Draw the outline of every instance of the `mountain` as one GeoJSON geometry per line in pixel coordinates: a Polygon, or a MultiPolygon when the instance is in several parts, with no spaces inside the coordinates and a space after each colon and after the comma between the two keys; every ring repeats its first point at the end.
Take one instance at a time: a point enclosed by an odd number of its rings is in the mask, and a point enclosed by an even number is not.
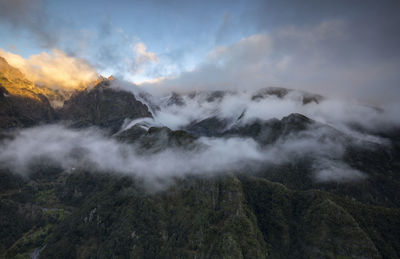
{"type": "Polygon", "coordinates": [[[241,94],[246,93],[250,93],[250,97],[252,101],[258,101],[264,99],[273,97],[281,99],[285,98],[291,94],[295,94],[297,98],[301,99],[302,104],[306,105],[313,102],[317,104],[324,100],[323,96],[317,94],[313,94],[305,91],[301,91],[279,87],[268,87],[249,92],[248,91],[230,90],[220,90],[198,91],[190,91],[185,93],[181,93],[173,92],[168,96],[164,102],[164,105],[169,106],[173,105],[182,106],[186,104],[188,100],[193,100],[198,102],[205,103],[221,102],[224,98],[241,94]]]}
{"type": "Polygon", "coordinates": [[[125,91],[112,88],[110,86],[112,79],[108,80],[104,80],[97,84],[94,88],[79,92],[73,95],[69,100],[65,101],[64,105],[59,111],[59,116],[61,120],[68,120],[73,121],[75,125],[82,127],[92,125],[110,129],[114,132],[118,131],[125,119],[133,119],[145,117],[152,117],[151,113],[149,112],[148,107],[136,99],[132,93],[125,91]]]}
{"type": "Polygon", "coordinates": [[[381,127],[375,131],[364,128],[349,128],[299,113],[290,112],[278,118],[271,118],[265,104],[272,103],[281,115],[281,102],[289,102],[302,111],[323,106],[326,98],[318,95],[281,88],[266,88],[254,92],[212,91],[176,93],[160,98],[144,93],[137,94],[118,88],[118,81],[112,78],[99,80],[95,86],[74,93],[59,107],[51,106],[48,94],[25,79],[23,74],[3,62],[0,95],[0,206],[0,254],[2,258],[63,258],[400,258],[400,149],[398,131],[381,127]]]}
{"type": "Polygon", "coordinates": [[[6,89],[8,93],[14,96],[27,97],[38,101],[42,101],[41,96],[47,96],[49,97],[55,95],[53,91],[47,88],[34,85],[31,81],[27,80],[23,74],[17,69],[8,64],[4,58],[0,57],[0,83],[2,87],[6,89]]]}
{"type": "Polygon", "coordinates": [[[62,106],[64,100],[68,98],[72,93],[68,91],[55,90],[45,86],[46,85],[39,85],[35,84],[27,79],[24,74],[17,69],[8,64],[4,58],[0,57],[0,82],[1,86],[5,88],[10,95],[21,97],[26,97],[38,101],[43,101],[43,97],[47,97],[46,98],[54,108],[62,106]]]}
{"type": "Polygon", "coordinates": [[[36,125],[40,123],[47,123],[53,121],[55,117],[54,111],[45,97],[41,96],[37,96],[38,99],[34,98],[19,96],[20,95],[15,96],[11,95],[4,87],[0,86],[0,128],[6,128],[25,127],[32,126],[36,125]]]}
{"type": "Polygon", "coordinates": [[[4,58],[0,57],[0,128],[7,128],[32,126],[42,122],[47,123],[53,120],[55,116],[54,111],[45,95],[51,95],[55,94],[51,90],[44,88],[40,88],[36,86],[28,80],[25,77],[19,70],[9,65],[4,58]]]}
{"type": "Polygon", "coordinates": [[[148,110],[147,106],[138,101],[132,93],[110,87],[110,83],[114,78],[104,78],[100,77],[94,84],[94,86],[89,86],[85,89],[79,91],[69,92],[62,92],[41,86],[36,85],[26,79],[24,75],[17,69],[9,65],[5,59],[0,56],[0,99],[2,100],[0,104],[0,128],[26,127],[40,124],[53,123],[63,121],[67,121],[71,122],[76,126],[86,126],[93,125],[110,128],[113,131],[117,131],[125,119],[132,119],[142,117],[151,117],[152,115],[148,110]]]}
{"type": "MultiPolygon", "coordinates": [[[[291,89],[290,89],[275,87],[268,87],[270,88],[266,88],[258,90],[257,92],[253,94],[252,99],[253,100],[257,100],[266,98],[270,96],[275,96],[279,98],[282,98],[295,91],[291,89]]],[[[302,103],[305,105],[313,102],[317,104],[325,99],[324,98],[324,97],[320,95],[316,94],[312,94],[304,91],[300,91],[301,95],[302,103]]]]}
{"type": "Polygon", "coordinates": [[[179,181],[164,191],[149,194],[140,182],[132,178],[83,172],[61,173],[54,168],[40,168],[27,184],[21,179],[10,179],[7,189],[3,189],[1,205],[2,229],[1,238],[7,257],[11,258],[39,248],[41,258],[83,258],[98,257],[169,258],[173,257],[200,258],[220,257],[225,258],[290,258],[335,257],[396,258],[399,252],[398,233],[400,210],[368,205],[324,191],[313,189],[306,191],[292,190],[283,185],[257,177],[241,177],[229,176],[213,179],[187,179],[179,181]]]}

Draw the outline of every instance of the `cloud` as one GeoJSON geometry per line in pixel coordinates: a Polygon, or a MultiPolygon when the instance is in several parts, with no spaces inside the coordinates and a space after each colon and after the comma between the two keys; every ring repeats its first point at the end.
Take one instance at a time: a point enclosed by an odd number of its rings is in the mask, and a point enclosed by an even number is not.
{"type": "Polygon", "coordinates": [[[209,139],[201,141],[209,147],[205,150],[187,151],[170,148],[159,153],[143,155],[136,146],[120,143],[95,129],[71,130],[59,125],[49,125],[41,127],[19,131],[14,140],[6,141],[3,145],[0,154],[0,159],[6,166],[10,166],[18,172],[27,173],[31,163],[38,159],[49,159],[66,170],[78,167],[106,172],[115,172],[143,178],[149,181],[153,181],[193,174],[198,175],[207,175],[242,168],[248,162],[261,159],[260,154],[257,150],[257,145],[253,140],[247,139],[209,139]],[[242,154],[243,148],[249,152],[242,154]],[[218,155],[220,159],[215,159],[218,155]]]}
{"type": "Polygon", "coordinates": [[[315,175],[319,181],[340,181],[359,180],[364,179],[366,175],[339,162],[344,152],[344,144],[335,138],[331,138],[332,133],[323,129],[313,128],[299,135],[293,135],[279,141],[275,144],[264,147],[259,146],[255,141],[249,138],[199,138],[198,143],[200,148],[185,150],[170,147],[162,151],[150,154],[141,152],[136,146],[118,142],[94,128],[77,130],[69,129],[59,125],[49,125],[17,131],[13,139],[3,141],[1,145],[0,160],[3,166],[7,166],[20,173],[28,174],[30,166],[36,161],[43,161],[50,160],[68,171],[74,168],[81,168],[92,171],[111,172],[125,174],[143,179],[151,186],[156,186],[163,182],[169,182],[176,178],[194,175],[205,177],[236,172],[256,172],[261,165],[275,164],[291,162],[302,157],[311,156],[319,163],[315,165],[315,175]],[[347,171],[340,170],[345,166],[347,171]]]}
{"type": "MultiPolygon", "coordinates": [[[[27,38],[29,41],[29,47],[34,47],[39,43],[40,48],[57,55],[54,50],[65,53],[68,56],[79,57],[90,62],[97,70],[106,75],[113,75],[126,78],[132,75],[145,75],[147,80],[154,79],[147,76],[151,72],[152,67],[148,68],[150,63],[158,61],[159,57],[154,53],[147,50],[147,46],[135,36],[130,36],[120,27],[113,24],[111,20],[105,20],[99,23],[99,25],[89,23],[86,29],[82,23],[77,24],[75,21],[69,19],[65,20],[62,16],[55,13],[54,7],[48,4],[46,0],[0,0],[0,20],[4,29],[10,29],[8,33],[22,39],[27,38]]],[[[43,56],[42,52],[39,56],[43,56]]],[[[70,84],[75,84],[75,81],[70,84]]]]}
{"type": "Polygon", "coordinates": [[[107,20],[102,22],[97,31],[92,32],[85,40],[85,47],[81,48],[75,48],[75,53],[79,56],[85,56],[96,67],[99,72],[107,76],[111,75],[128,80],[137,84],[144,82],[157,82],[163,80],[163,73],[156,73],[161,69],[167,67],[164,58],[149,50],[147,45],[137,37],[128,35],[123,29],[115,25],[111,21],[107,20]]]}
{"type": "Polygon", "coordinates": [[[133,45],[132,48],[136,53],[136,60],[139,65],[145,64],[151,62],[156,62],[160,59],[158,57],[155,53],[149,52],[147,50],[147,46],[142,42],[140,42],[133,45]]]}
{"type": "Polygon", "coordinates": [[[365,105],[359,102],[334,98],[326,98],[310,93],[292,89],[274,88],[268,88],[261,90],[247,90],[225,91],[218,99],[212,96],[218,96],[218,92],[208,91],[200,91],[176,95],[180,102],[176,103],[170,102],[171,94],[161,98],[153,97],[150,106],[156,105],[162,109],[153,111],[154,125],[163,125],[173,129],[183,129],[195,122],[199,122],[208,118],[213,117],[232,123],[244,125],[252,123],[257,120],[265,121],[275,118],[280,119],[292,113],[300,113],[318,122],[330,125],[348,134],[358,138],[376,142],[380,142],[373,136],[361,134],[352,129],[356,126],[369,132],[374,132],[393,129],[400,126],[400,120],[397,115],[400,108],[398,104],[381,105],[379,109],[373,106],[365,105]],[[262,94],[268,89],[273,92],[287,91],[286,95],[279,97],[275,95],[262,94]],[[254,96],[262,96],[262,98],[254,98],[254,96]]]}
{"type": "MultiPolygon", "coordinates": [[[[162,8],[157,10],[168,10],[168,20],[178,12],[197,16],[192,20],[180,15],[173,22],[190,20],[189,25],[177,28],[191,35],[188,40],[180,34],[170,32],[175,30],[169,22],[162,25],[161,42],[167,36],[179,34],[177,41],[186,43],[166,53],[153,52],[152,44],[126,34],[124,30],[109,22],[102,25],[99,31],[75,31],[73,24],[66,24],[47,12],[42,0],[0,0],[0,22],[18,33],[27,33],[48,49],[60,47],[48,53],[44,52],[26,59],[3,50],[0,54],[6,57],[10,64],[17,67],[31,80],[51,87],[73,89],[94,80],[98,74],[88,63],[72,54],[87,58],[100,70],[125,77],[159,93],[175,90],[184,91],[212,89],[240,90],[237,95],[228,95],[219,102],[203,102],[185,97],[185,106],[169,106],[156,113],[154,125],[166,125],[174,129],[184,127],[193,122],[213,116],[223,119],[243,115],[241,123],[249,123],[257,119],[281,118],[293,112],[299,112],[319,121],[335,127],[353,138],[380,143],[381,139],[354,131],[349,125],[355,123],[370,129],[385,128],[398,123],[400,91],[398,86],[400,65],[397,3],[372,1],[338,1],[334,3],[323,1],[253,1],[243,5],[231,4],[245,11],[241,17],[233,10],[227,11],[219,28],[203,26],[204,13],[210,14],[208,23],[216,24],[212,9],[217,6],[187,3],[156,1],[162,8]],[[273,97],[257,101],[251,101],[251,90],[273,85],[307,90],[341,98],[304,105],[297,91],[282,99],[273,97]],[[201,35],[211,29],[216,31],[212,43],[231,42],[225,45],[213,46],[201,64],[195,67],[185,64],[195,59],[187,53],[202,52],[192,46],[207,43],[201,35]],[[382,105],[384,111],[342,100],[351,97],[382,105]],[[183,67],[191,68],[176,76],[183,67]],[[230,43],[242,35],[243,39],[230,43]],[[250,22],[255,28],[247,29],[250,22]]],[[[0,160],[19,168],[25,169],[33,158],[47,157],[56,161],[66,170],[76,166],[92,165],[99,170],[112,171],[153,179],[161,177],[178,177],[188,173],[213,174],[217,171],[234,171],[241,162],[281,162],[306,153],[318,157],[319,162],[314,165],[316,181],[346,181],[352,179],[363,179],[365,175],[340,161],[344,145],[333,141],[322,142],[314,136],[324,134],[318,130],[310,130],[306,135],[294,135],[262,150],[252,139],[219,139],[201,138],[201,143],[208,146],[207,151],[187,152],[171,149],[145,157],[138,154],[134,146],[119,143],[95,130],[73,130],[54,125],[20,131],[15,139],[4,143],[0,153],[0,160]]],[[[218,2],[219,9],[225,9],[225,5],[218,2]]]]}
{"type": "Polygon", "coordinates": [[[4,57],[10,65],[17,68],[30,80],[37,84],[43,84],[50,88],[71,90],[73,89],[82,88],[95,81],[98,77],[96,70],[88,63],[85,60],[69,56],[61,50],[53,49],[50,54],[45,52],[35,55],[33,55],[26,59],[16,54],[10,53],[0,48],[0,56],[4,57]]]}
{"type": "Polygon", "coordinates": [[[389,58],[395,56],[398,58],[400,38],[396,31],[400,22],[398,11],[400,4],[397,0],[389,0],[384,2],[371,0],[355,1],[338,0],[333,2],[329,1],[312,0],[306,1],[296,0],[298,1],[255,0],[257,1],[249,1],[246,5],[241,16],[241,23],[251,25],[260,32],[275,31],[285,27],[296,26],[300,28],[308,28],[327,21],[334,20],[343,20],[346,24],[345,32],[351,35],[347,44],[341,47],[342,51],[347,53],[367,52],[377,56],[389,58]]]}
{"type": "Polygon", "coordinates": [[[0,0],[0,21],[11,26],[14,30],[16,29],[26,31],[32,35],[35,39],[39,41],[41,45],[47,48],[50,47],[55,47],[59,39],[59,35],[53,19],[46,11],[44,7],[44,1],[40,0],[0,0]]]}
{"type": "Polygon", "coordinates": [[[136,84],[149,83],[156,83],[164,80],[163,76],[158,75],[154,72],[157,68],[157,66],[164,66],[165,64],[159,65],[160,57],[156,54],[147,50],[147,46],[142,42],[138,42],[131,45],[131,49],[135,58],[130,60],[131,64],[131,69],[129,78],[136,84]]]}
{"type": "Polygon", "coordinates": [[[233,14],[228,13],[224,13],[223,18],[222,16],[222,21],[215,34],[215,42],[216,44],[220,44],[230,39],[236,30],[238,29],[239,25],[235,20],[232,15],[233,14]]]}
{"type": "Polygon", "coordinates": [[[330,181],[339,182],[346,182],[351,181],[355,179],[361,180],[367,178],[365,174],[358,170],[351,168],[343,162],[339,161],[326,160],[322,160],[317,162],[313,169],[317,172],[314,178],[317,182],[332,182],[330,181]]]}
{"type": "Polygon", "coordinates": [[[361,5],[358,1],[278,1],[226,1],[210,2],[206,4],[181,1],[152,1],[137,5],[139,12],[136,16],[140,24],[136,30],[145,41],[148,49],[138,45],[142,40],[127,33],[131,28],[130,19],[121,20],[130,10],[121,10],[112,5],[108,8],[92,9],[90,4],[79,4],[82,10],[91,10],[98,14],[80,18],[85,22],[62,21],[55,4],[46,5],[47,0],[1,0],[0,5],[0,22],[13,33],[39,40],[42,46],[49,49],[56,47],[69,54],[73,53],[90,61],[99,71],[119,75],[136,82],[145,82],[165,88],[183,89],[254,88],[272,85],[277,85],[314,91],[321,93],[362,99],[370,102],[381,103],[388,101],[395,102],[400,98],[398,68],[400,64],[400,36],[397,32],[400,22],[397,12],[400,3],[394,0],[384,1],[365,0],[361,5]],[[151,16],[141,16],[140,10],[147,10],[141,13],[156,13],[163,22],[155,24],[151,16]],[[99,16],[110,18],[96,29],[99,16]],[[155,59],[154,51],[156,45],[158,63],[151,65],[155,59]],[[210,49],[210,55],[204,56],[206,49],[210,49]],[[139,48],[132,52],[132,43],[139,48]],[[259,44],[255,44],[254,38],[260,38],[259,44]],[[202,65],[192,69],[203,59],[202,65]],[[163,48],[170,50],[161,54],[163,48]],[[169,45],[162,47],[162,41],[169,45]],[[134,81],[131,73],[136,73],[134,81]],[[140,57],[137,61],[136,50],[140,57]],[[187,71],[176,77],[183,70],[187,71]],[[142,61],[148,65],[141,66],[142,61]],[[209,57],[216,54],[214,59],[209,57]],[[204,20],[204,13],[208,19],[204,20]]]}
{"type": "Polygon", "coordinates": [[[255,89],[270,86],[280,86],[311,91],[335,97],[356,99],[376,104],[381,104],[387,102],[394,102],[400,98],[400,92],[398,85],[400,78],[397,72],[400,62],[400,56],[389,59],[378,53],[376,49],[364,42],[358,42],[347,21],[340,19],[331,19],[315,24],[300,27],[293,25],[282,27],[269,33],[264,32],[252,35],[230,45],[218,46],[210,51],[205,61],[191,71],[183,72],[177,77],[154,84],[149,84],[147,88],[166,92],[172,90],[185,91],[205,89],[255,89]]]}
{"type": "Polygon", "coordinates": [[[219,89],[232,89],[252,87],[251,85],[262,79],[258,84],[265,83],[265,73],[258,74],[264,65],[264,57],[270,53],[271,49],[270,38],[266,35],[254,35],[250,37],[243,39],[236,43],[230,46],[221,46],[216,48],[209,52],[206,60],[203,64],[191,71],[182,73],[177,78],[163,81],[158,85],[152,86],[158,90],[166,92],[172,89],[181,91],[219,89]]]}

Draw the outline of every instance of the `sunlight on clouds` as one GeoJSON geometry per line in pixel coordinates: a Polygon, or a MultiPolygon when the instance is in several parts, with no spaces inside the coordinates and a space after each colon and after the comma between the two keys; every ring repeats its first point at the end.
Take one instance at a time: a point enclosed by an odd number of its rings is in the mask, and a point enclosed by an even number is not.
{"type": "Polygon", "coordinates": [[[142,65],[153,62],[158,62],[159,58],[156,54],[149,51],[147,51],[147,47],[144,43],[140,42],[132,46],[133,51],[136,53],[136,60],[139,65],[142,65]]]}
{"type": "Polygon", "coordinates": [[[50,54],[45,52],[35,55],[33,55],[26,59],[19,55],[0,49],[0,56],[3,56],[11,66],[18,68],[29,80],[37,84],[43,84],[50,88],[61,89],[78,89],[83,88],[95,81],[98,77],[96,70],[84,60],[74,57],[69,56],[61,50],[57,49],[53,49],[50,54]]]}
{"type": "Polygon", "coordinates": [[[136,56],[135,63],[135,68],[131,75],[126,78],[128,80],[132,82],[137,85],[145,84],[147,83],[152,84],[161,82],[167,78],[166,76],[158,74],[154,74],[153,71],[161,67],[166,68],[166,64],[164,64],[158,55],[154,53],[147,50],[147,46],[142,42],[138,42],[138,43],[130,45],[132,50],[136,56]]]}

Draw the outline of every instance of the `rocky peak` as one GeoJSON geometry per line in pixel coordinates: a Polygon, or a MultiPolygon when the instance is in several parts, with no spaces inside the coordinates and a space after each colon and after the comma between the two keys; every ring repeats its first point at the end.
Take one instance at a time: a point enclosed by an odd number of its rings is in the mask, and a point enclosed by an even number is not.
{"type": "Polygon", "coordinates": [[[313,94],[305,91],[289,89],[281,87],[266,87],[268,88],[263,88],[255,92],[252,96],[252,101],[256,101],[267,98],[272,96],[281,99],[286,97],[290,94],[296,93],[298,98],[300,98],[304,106],[305,105],[313,102],[317,104],[321,102],[324,98],[323,96],[317,94],[313,94]]]}
{"type": "Polygon", "coordinates": [[[137,100],[133,93],[119,89],[114,89],[110,84],[110,80],[106,79],[97,84],[94,88],[74,94],[70,99],[65,102],[63,107],[59,112],[60,118],[64,120],[69,120],[75,122],[75,125],[83,126],[94,125],[111,129],[112,133],[118,131],[125,119],[133,119],[152,116],[146,105],[137,100]]]}
{"type": "Polygon", "coordinates": [[[72,94],[65,91],[51,89],[43,85],[39,85],[32,82],[28,80],[22,72],[18,69],[8,64],[5,58],[0,57],[0,85],[6,89],[10,95],[29,98],[41,102],[50,102],[53,108],[57,108],[63,105],[64,100],[68,98],[72,94]]]}
{"type": "Polygon", "coordinates": [[[174,91],[168,101],[167,105],[173,105],[182,106],[186,103],[185,102],[182,97],[182,96],[178,94],[175,92],[174,91]]]}
{"type": "Polygon", "coordinates": [[[283,117],[281,121],[286,124],[301,125],[305,125],[313,122],[312,121],[310,118],[309,118],[301,114],[297,113],[292,113],[285,117],[283,117]]]}
{"type": "Polygon", "coordinates": [[[267,87],[269,88],[265,88],[261,89],[254,93],[253,97],[252,95],[252,100],[257,100],[266,98],[268,96],[275,96],[279,98],[282,98],[286,96],[292,90],[284,88],[278,87],[267,87]]]}
{"type": "Polygon", "coordinates": [[[0,56],[0,73],[9,80],[13,81],[16,80],[20,79],[24,79],[26,80],[24,75],[17,69],[8,64],[8,63],[5,58],[4,58],[0,56]]]}

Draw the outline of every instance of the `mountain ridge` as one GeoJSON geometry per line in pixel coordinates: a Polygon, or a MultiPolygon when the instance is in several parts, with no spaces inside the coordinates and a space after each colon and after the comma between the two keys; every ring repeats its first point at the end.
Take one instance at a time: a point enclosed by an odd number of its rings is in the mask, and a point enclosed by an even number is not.
{"type": "MultiPolygon", "coordinates": [[[[25,258],[33,255],[42,258],[330,258],[400,258],[400,196],[398,190],[400,183],[400,150],[395,133],[384,131],[376,138],[367,138],[358,130],[358,135],[299,113],[290,113],[278,118],[269,118],[265,113],[252,117],[248,107],[234,106],[241,96],[229,91],[198,92],[186,94],[175,94],[151,103],[152,96],[129,92],[115,87],[113,78],[100,78],[95,86],[74,93],[59,108],[53,108],[45,95],[33,93],[34,97],[7,91],[24,76],[13,70],[15,78],[0,88],[0,129],[0,158],[9,158],[0,164],[0,256],[6,258],[25,258]],[[121,157],[116,167],[111,166],[114,152],[121,157]],[[19,159],[28,155],[20,167],[12,167],[19,159]],[[206,170],[214,164],[221,165],[215,173],[206,170]],[[117,171],[120,166],[132,166],[131,171],[117,171]],[[189,114],[187,118],[174,124],[178,117],[189,114]],[[93,155],[100,155],[103,161],[91,160],[93,155]],[[233,97],[226,107],[217,106],[233,97]],[[230,152],[238,155],[228,160],[230,152]],[[233,104],[235,109],[223,110],[233,104]],[[380,140],[381,135],[388,143],[380,140]]],[[[293,99],[301,108],[324,104],[325,98],[281,88],[267,88],[246,96],[258,110],[260,102],[293,99]]]]}

